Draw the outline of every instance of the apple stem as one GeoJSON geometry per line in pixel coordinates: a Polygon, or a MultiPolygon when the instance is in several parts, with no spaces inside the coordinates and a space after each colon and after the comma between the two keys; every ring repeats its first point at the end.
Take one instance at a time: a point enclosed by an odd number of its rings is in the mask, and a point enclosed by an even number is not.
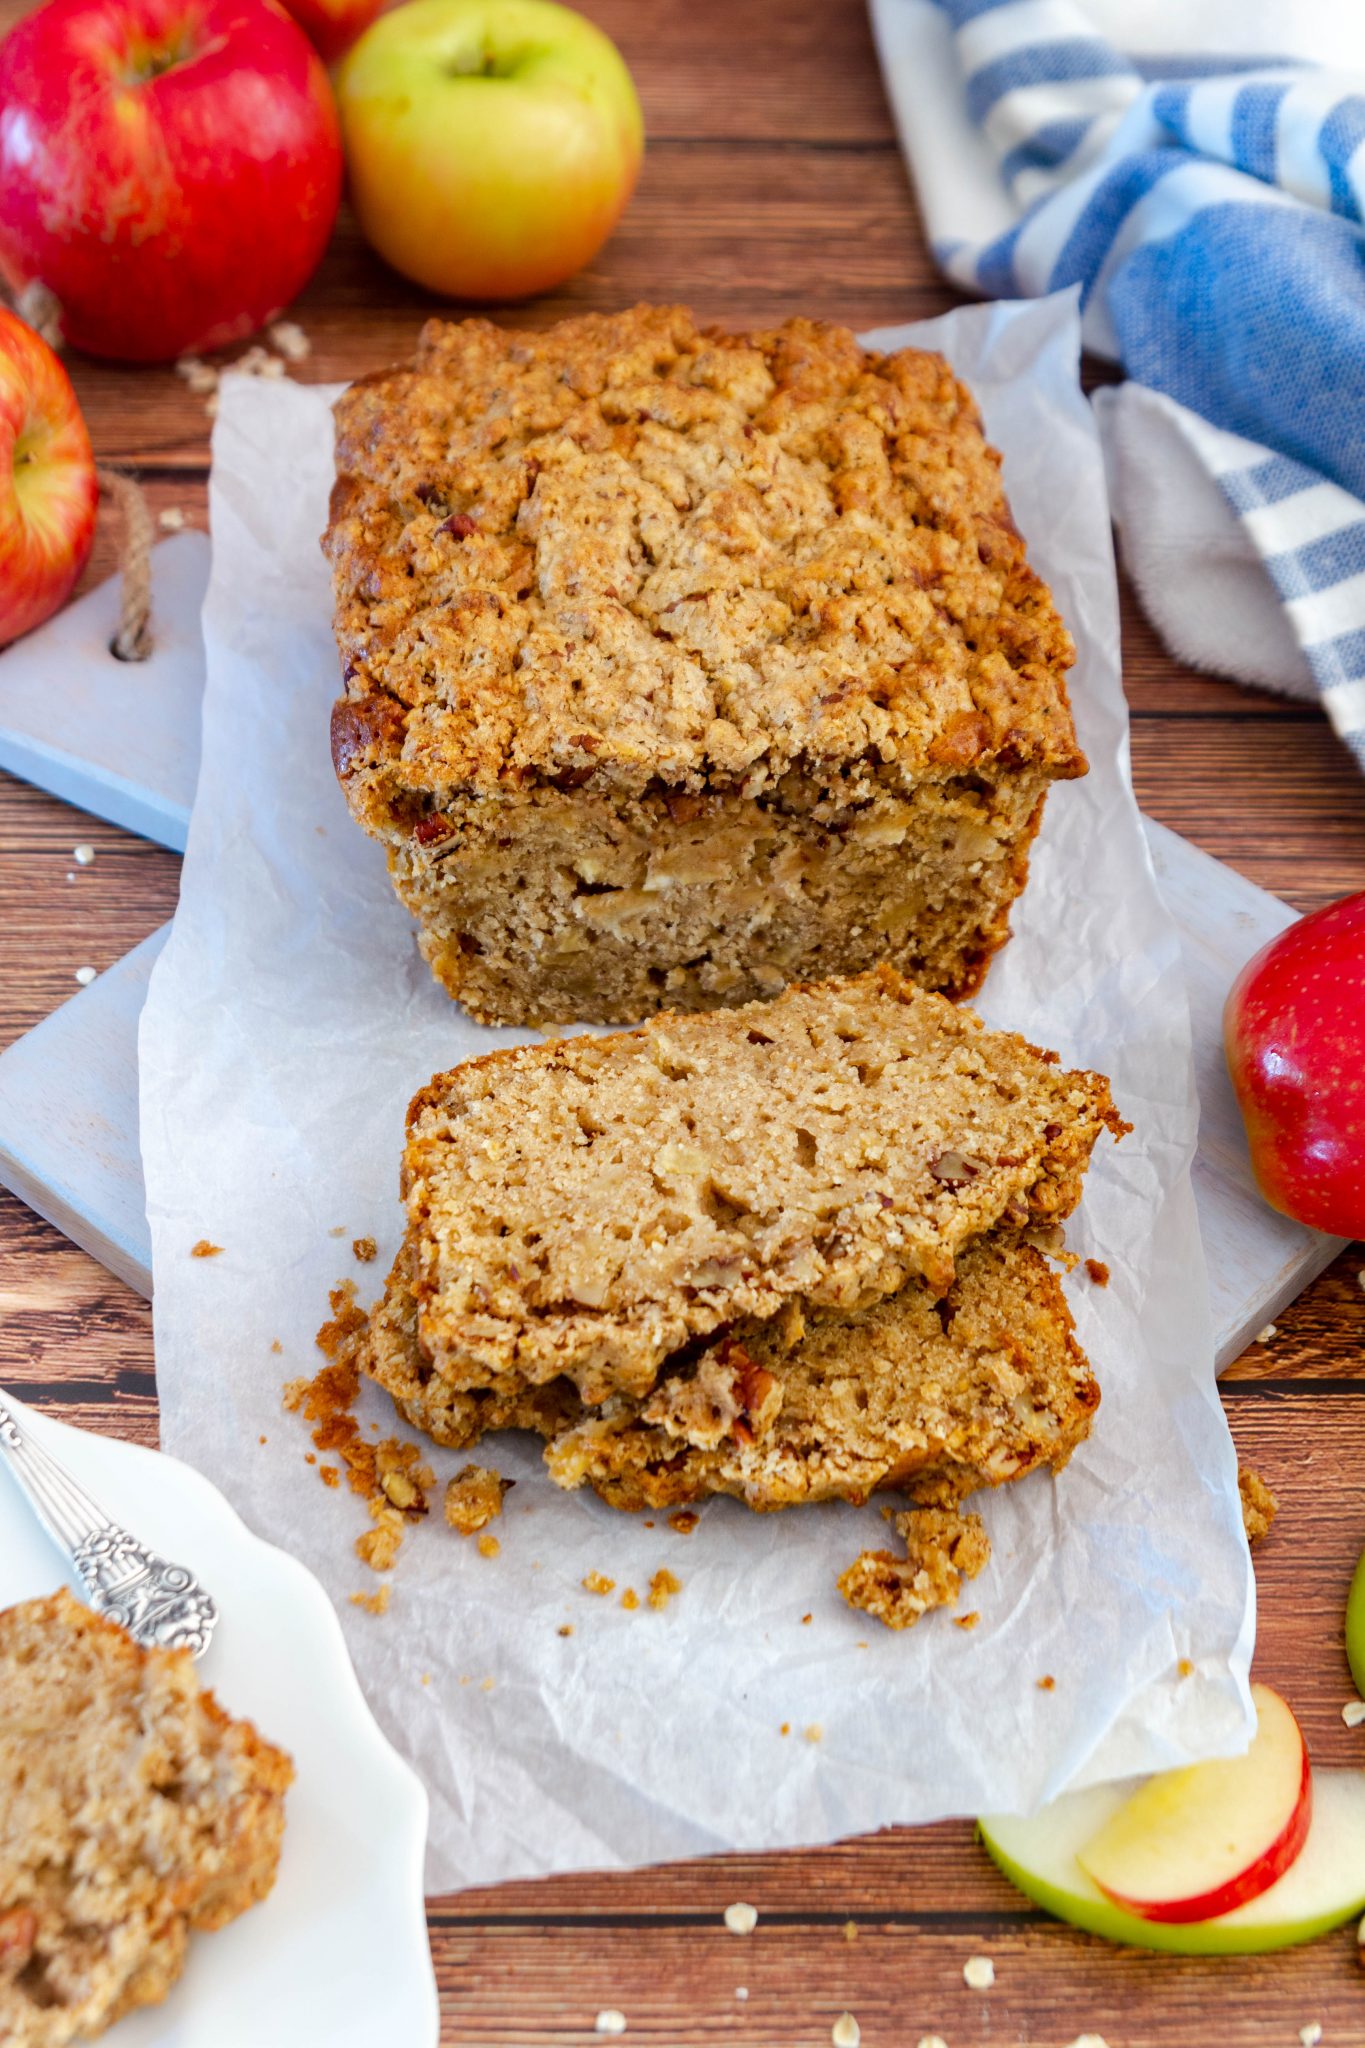
{"type": "Polygon", "coordinates": [[[102,495],[115,501],[123,522],[123,541],[121,555],[122,592],[118,627],[110,643],[110,652],[121,661],[146,661],[153,649],[151,629],[151,556],[153,533],[151,516],[143,491],[132,477],[106,467],[96,471],[102,495]]]}

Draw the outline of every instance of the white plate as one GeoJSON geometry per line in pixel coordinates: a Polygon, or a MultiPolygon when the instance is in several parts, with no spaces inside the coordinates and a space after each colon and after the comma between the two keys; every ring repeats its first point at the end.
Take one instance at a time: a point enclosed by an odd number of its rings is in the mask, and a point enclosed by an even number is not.
{"type": "MultiPolygon", "coordinates": [[[[108,2038],[120,2048],[373,2048],[376,2042],[433,2048],[440,2028],[421,1889],[428,1800],[420,1782],[384,1739],[364,1703],[328,1596],[300,1563],[252,1535],[218,1492],[189,1466],[139,1447],[82,1433],[26,1410],[25,1426],[110,1512],[164,1554],[191,1567],[213,1593],[221,1612],[217,1632],[199,1671],[230,1713],[246,1716],[293,1757],[298,1777],[289,1793],[280,1876],[269,1898],[223,1931],[193,1938],[184,1975],[164,2004],[127,2018],[108,2038]]],[[[7,1470],[0,1464],[0,1607],[56,1589],[63,1567],[7,1470]]]]}

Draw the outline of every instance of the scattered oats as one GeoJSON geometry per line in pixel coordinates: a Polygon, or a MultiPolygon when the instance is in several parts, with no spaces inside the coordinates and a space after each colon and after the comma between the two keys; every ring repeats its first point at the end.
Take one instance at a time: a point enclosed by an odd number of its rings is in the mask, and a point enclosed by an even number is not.
{"type": "Polygon", "coordinates": [[[812,1744],[817,1744],[822,1740],[823,1730],[820,1724],[813,1723],[806,1726],[803,1732],[805,1740],[812,1744]]]}
{"type": "Polygon", "coordinates": [[[183,509],[177,506],[162,508],[158,516],[158,524],[163,530],[172,532],[183,530],[186,524],[186,518],[183,509]]]}
{"type": "Polygon", "coordinates": [[[940,2034],[922,2036],[917,2044],[917,2048],[948,2048],[948,2044],[940,2034]]]}
{"type": "Polygon", "coordinates": [[[1304,2048],[1317,2048],[1323,2037],[1323,2028],[1320,2022],[1311,2022],[1300,2028],[1298,2038],[1304,2048]]]}
{"type": "Polygon", "coordinates": [[[622,1594],[620,1603],[623,1609],[630,1611],[636,1611],[640,1604],[639,1596],[633,1587],[627,1587],[622,1594]]]}
{"type": "Polygon", "coordinates": [[[648,1596],[648,1606],[657,1612],[665,1609],[672,1598],[682,1590],[682,1581],[664,1567],[652,1574],[648,1596]]]}
{"type": "Polygon", "coordinates": [[[486,1558],[493,1558],[499,1555],[501,1547],[499,1539],[490,1532],[479,1536],[477,1547],[480,1555],[486,1558]]]}
{"type": "Polygon", "coordinates": [[[74,978],[82,986],[89,986],[97,977],[97,971],[92,965],[84,965],[76,970],[74,978]]]}
{"type": "Polygon", "coordinates": [[[215,393],[219,380],[219,370],[193,355],[180,358],[175,365],[176,374],[184,380],[193,394],[202,395],[215,393]]]}
{"type": "Polygon", "coordinates": [[[190,1256],[197,1259],[204,1259],[221,1255],[223,1248],[202,1237],[190,1249],[190,1256]]]}
{"type": "Polygon", "coordinates": [[[349,1595],[350,1602],[375,1616],[382,1616],[388,1609],[392,1588],[390,1584],[386,1583],[373,1592],[356,1592],[349,1595]]]}
{"type": "Polygon", "coordinates": [[[274,323],[268,330],[269,340],[281,356],[292,362],[304,361],[311,353],[311,343],[301,326],[293,321],[284,320],[274,323]]]}
{"type": "Polygon", "coordinates": [[[375,1239],[369,1236],[354,1238],[352,1245],[353,1254],[357,1261],[364,1263],[372,1262],[377,1255],[377,1247],[375,1239]]]}
{"type": "Polygon", "coordinates": [[[604,1597],[616,1589],[614,1580],[596,1571],[592,1571],[583,1576],[581,1583],[585,1590],[597,1596],[604,1597]]]}
{"type": "Polygon", "coordinates": [[[1069,2048],[1108,2048],[1103,2036],[1094,2033],[1084,2033],[1069,2044],[1069,2048]]]}
{"type": "Polygon", "coordinates": [[[1346,1702],[1341,1711],[1343,1721],[1348,1728],[1354,1728],[1365,1724],[1365,1700],[1358,1699],[1346,1702]]]}
{"type": "Polygon", "coordinates": [[[96,857],[96,850],[94,846],[88,843],[79,843],[73,850],[73,858],[79,866],[85,867],[91,865],[96,857]]]}
{"type": "Polygon", "coordinates": [[[747,2001],[749,1994],[748,1986],[738,1986],[735,1991],[735,1999],[741,2002],[747,2001]]]}
{"type": "Polygon", "coordinates": [[[850,1918],[844,1924],[842,1931],[845,1943],[854,1943],[858,1938],[858,1930],[857,1923],[850,1918]]]}
{"type": "Polygon", "coordinates": [[[736,1935],[749,1935],[754,1929],[758,1920],[758,1911],[752,1904],[737,1902],[727,1906],[724,1912],[724,1923],[728,1931],[736,1935]]]}
{"type": "Polygon", "coordinates": [[[986,1990],[992,1987],[995,1981],[995,1971],[992,1959],[986,1956],[971,1956],[963,1966],[963,1979],[968,1988],[974,1990],[986,1990]]]}
{"type": "Polygon", "coordinates": [[[861,2034],[858,2022],[852,2013],[845,2011],[838,2016],[833,2025],[831,2032],[832,2048],[859,2048],[861,2034]]]}
{"type": "Polygon", "coordinates": [[[277,378],[284,375],[285,367],[284,363],[259,344],[253,344],[229,366],[237,373],[250,377],[267,378],[277,378]]]}
{"type": "Polygon", "coordinates": [[[596,2033],[617,2036],[624,2034],[627,2029],[627,2022],[623,2013],[616,2009],[604,2009],[597,2014],[594,2025],[596,2033]]]}
{"type": "Polygon", "coordinates": [[[1256,1333],[1255,1341],[1259,1344],[1267,1344],[1277,1333],[1277,1326],[1273,1323],[1269,1323],[1256,1333]]]}

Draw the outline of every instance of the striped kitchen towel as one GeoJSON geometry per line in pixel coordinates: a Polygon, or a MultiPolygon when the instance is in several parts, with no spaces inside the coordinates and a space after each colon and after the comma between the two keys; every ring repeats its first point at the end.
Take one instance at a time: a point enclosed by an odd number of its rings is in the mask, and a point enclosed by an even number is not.
{"type": "MultiPolygon", "coordinates": [[[[1003,298],[1078,287],[1087,345],[1120,362],[1179,425],[1184,460],[1197,459],[1213,484],[1210,516],[1236,525],[1243,550],[1263,568],[1267,600],[1281,609],[1289,658],[1313,684],[1339,733],[1365,768],[1365,80],[1342,67],[1365,67],[1365,0],[1180,0],[945,0],[870,0],[885,77],[937,260],[962,287],[1003,298]]],[[[1161,507],[1161,489],[1124,491],[1120,460],[1117,509],[1129,558],[1140,563],[1150,537],[1136,527],[1161,507]]],[[[1236,674],[1235,659],[1218,660],[1217,616],[1205,616],[1197,639],[1208,665],[1236,674]]],[[[1106,437],[1111,457],[1123,444],[1121,408],[1144,401],[1120,388],[1106,437]]],[[[1155,604],[1152,610],[1180,652],[1194,645],[1155,604]]],[[[1294,687],[1292,675],[1245,677],[1294,687]]],[[[1159,436],[1145,446],[1148,465],[1158,459],[1159,436]]]]}

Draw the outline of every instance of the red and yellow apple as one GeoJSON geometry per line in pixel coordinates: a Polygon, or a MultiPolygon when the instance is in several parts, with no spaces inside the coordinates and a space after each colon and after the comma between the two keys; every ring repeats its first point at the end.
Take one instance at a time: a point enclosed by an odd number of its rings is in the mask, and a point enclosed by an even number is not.
{"type": "Polygon", "coordinates": [[[86,561],[93,538],[99,491],[91,445],[67,372],[47,344],[15,315],[0,307],[0,645],[41,624],[66,601],[86,561]]]}
{"type": "Polygon", "coordinates": [[[1262,1193],[1273,1207],[1311,1227],[1349,1239],[1365,1235],[1365,896],[1363,892],[1308,915],[1275,938],[1243,968],[1228,997],[1224,1016],[1225,1054],[1247,1131],[1253,1167],[1262,1193]]]}
{"type": "Polygon", "coordinates": [[[1188,1955],[1252,1954],[1298,1945],[1328,1932],[1365,1911],[1365,1770],[1325,1769],[1313,1773],[1312,1823],[1304,1846],[1284,1875],[1252,1901],[1221,1917],[1188,1924],[1163,1923],[1131,1914],[1115,1904],[1088,1876],[1080,1860],[1086,1848],[1126,1801],[1123,1787],[1103,1786],[1063,1796],[1035,1816],[989,1818],[978,1823],[985,1847],[1005,1876],[1045,1911],[1082,1930],[1122,1944],[1188,1955]]]}
{"type": "Polygon", "coordinates": [[[358,38],[383,9],[388,0],[282,0],[288,12],[300,26],[326,63],[334,64],[358,38]]]}
{"type": "Polygon", "coordinates": [[[633,189],[643,148],[643,119],[629,71],[612,41],[583,17],[551,0],[413,0],[378,19],[343,61],[336,82],[353,201],[362,230],[379,254],[404,275],[444,296],[483,301],[519,299],[550,289],[590,262],[614,227],[633,189]]]}
{"type": "Polygon", "coordinates": [[[57,297],[64,338],[94,355],[154,362],[229,343],[253,331],[298,294],[319,261],[339,205],[342,169],[338,123],[326,71],[301,29],[271,0],[49,0],[0,42],[0,272],[15,289],[38,279],[57,297]]]}
{"type": "Polygon", "coordinates": [[[1260,1684],[1251,1688],[1259,1725],[1249,1750],[1241,1756],[1210,1761],[1152,1777],[1131,1796],[1079,1852],[1080,1865],[1105,1895],[1126,1912],[1163,1924],[1187,1924],[1222,1916],[1264,1893],[1292,1865],[1308,1835],[1312,1811],[1312,1780],[1307,1750],[1294,1715],[1279,1694],[1260,1684]]]}

